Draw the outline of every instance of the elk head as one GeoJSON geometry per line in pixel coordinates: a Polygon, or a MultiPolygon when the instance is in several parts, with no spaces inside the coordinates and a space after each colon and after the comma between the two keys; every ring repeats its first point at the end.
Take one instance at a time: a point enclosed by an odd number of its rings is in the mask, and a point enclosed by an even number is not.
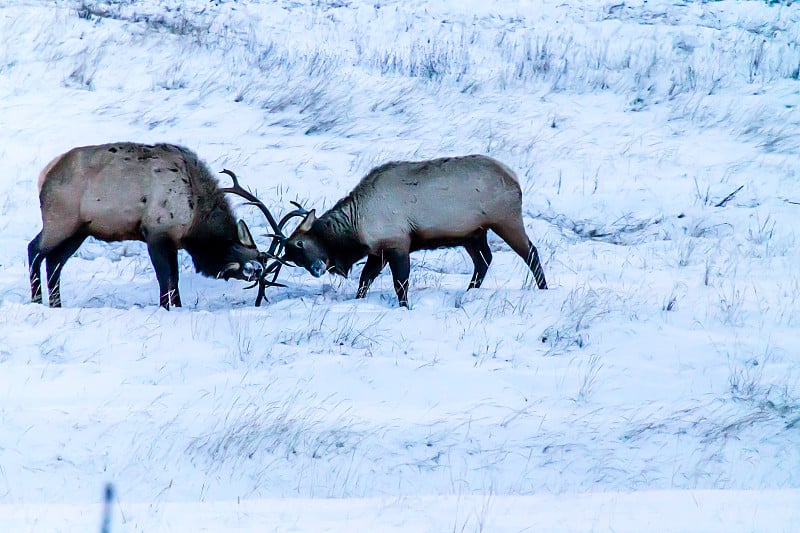
{"type": "Polygon", "coordinates": [[[237,224],[237,242],[232,245],[224,260],[224,269],[218,273],[217,277],[227,280],[232,278],[247,281],[254,281],[261,277],[264,269],[262,258],[248,227],[243,220],[239,220],[237,224]]]}
{"type": "Polygon", "coordinates": [[[330,259],[326,248],[322,241],[316,237],[312,230],[315,220],[316,222],[315,210],[311,209],[289,238],[285,242],[285,250],[284,259],[304,268],[310,272],[314,277],[320,277],[330,269],[330,259]]]}

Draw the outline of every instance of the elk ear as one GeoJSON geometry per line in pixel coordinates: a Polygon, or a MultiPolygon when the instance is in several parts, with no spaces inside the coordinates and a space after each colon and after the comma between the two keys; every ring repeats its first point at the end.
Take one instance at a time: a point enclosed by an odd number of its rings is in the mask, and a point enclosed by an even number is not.
{"type": "Polygon", "coordinates": [[[244,220],[239,219],[237,226],[238,239],[241,244],[247,247],[256,248],[256,245],[249,230],[244,220]]]}
{"type": "Polygon", "coordinates": [[[303,232],[307,232],[311,230],[313,224],[316,220],[315,209],[312,209],[306,216],[299,226],[298,225],[297,231],[303,232]]]}

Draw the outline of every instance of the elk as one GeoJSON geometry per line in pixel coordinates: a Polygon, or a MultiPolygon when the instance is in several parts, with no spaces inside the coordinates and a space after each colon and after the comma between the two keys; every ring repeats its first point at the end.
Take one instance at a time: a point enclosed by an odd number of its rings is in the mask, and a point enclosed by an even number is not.
{"type": "Polygon", "coordinates": [[[526,235],[521,210],[521,188],[514,172],[498,161],[482,154],[422,161],[390,162],[372,169],[349,194],[317,219],[315,210],[310,211],[286,241],[283,259],[305,268],[317,278],[327,271],[346,277],[355,262],[367,256],[360,278],[356,298],[364,298],[371,284],[388,262],[393,276],[394,286],[400,306],[408,307],[409,253],[419,250],[463,246],[474,263],[474,271],[468,289],[480,287],[492,260],[492,254],[487,241],[487,231],[491,230],[502,238],[528,265],[539,289],[547,288],[537,249],[526,235]]]}
{"type": "Polygon", "coordinates": [[[53,159],[39,175],[38,186],[43,226],[41,232],[28,244],[31,296],[33,303],[42,303],[41,264],[45,260],[50,307],[61,307],[60,279],[63,266],[89,236],[104,241],[136,240],[145,242],[158,280],[160,305],[165,308],[181,306],[178,284],[178,249],[185,249],[192,259],[197,272],[210,277],[255,281],[261,284],[258,305],[266,283],[265,272],[276,272],[276,264],[266,265],[266,261],[277,248],[274,244],[267,253],[259,251],[244,221],[235,219],[225,193],[232,193],[243,197],[261,209],[276,232],[281,235],[281,229],[264,204],[240,186],[234,174],[226,170],[235,183],[232,188],[221,188],[205,164],[190,149],[171,144],[145,144],[122,142],[92,146],[77,147],[53,159]]]}

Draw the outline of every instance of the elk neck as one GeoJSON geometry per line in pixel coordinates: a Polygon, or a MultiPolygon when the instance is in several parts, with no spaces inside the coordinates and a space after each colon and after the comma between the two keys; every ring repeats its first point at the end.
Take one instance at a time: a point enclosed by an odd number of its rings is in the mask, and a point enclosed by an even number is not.
{"type": "Polygon", "coordinates": [[[363,242],[358,231],[357,205],[349,195],[340,201],[332,208],[315,221],[312,227],[312,232],[316,234],[326,246],[330,260],[333,265],[332,272],[342,276],[347,277],[354,263],[367,255],[368,248],[363,242]]]}

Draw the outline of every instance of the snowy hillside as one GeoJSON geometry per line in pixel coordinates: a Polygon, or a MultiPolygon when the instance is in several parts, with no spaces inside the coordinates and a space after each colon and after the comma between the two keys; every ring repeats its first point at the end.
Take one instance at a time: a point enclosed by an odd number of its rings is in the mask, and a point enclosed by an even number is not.
{"type": "MultiPolygon", "coordinates": [[[[577,1],[233,0],[0,0],[0,474],[0,531],[99,531],[103,486],[111,481],[118,491],[111,531],[480,531],[794,531],[800,517],[800,7],[787,2],[577,1]],[[354,300],[360,266],[348,278],[314,278],[301,269],[283,269],[284,288],[268,289],[269,303],[257,309],[243,282],[202,278],[183,253],[180,285],[184,307],[168,311],[158,308],[158,287],[144,243],[87,241],[64,269],[62,310],[29,303],[26,246],[41,228],[36,181],[49,160],[75,146],[117,141],[172,142],[194,149],[214,171],[229,167],[277,214],[289,211],[294,200],[321,212],[347,193],[370,168],[387,161],[479,153],[493,156],[518,172],[527,231],[542,256],[550,290],[537,291],[523,262],[495,235],[489,239],[495,257],[483,288],[466,292],[473,266],[463,248],[412,254],[410,309],[398,308],[388,267],[364,300],[354,300]]],[[[256,210],[235,202],[262,245],[270,229],[256,210]]]]}

